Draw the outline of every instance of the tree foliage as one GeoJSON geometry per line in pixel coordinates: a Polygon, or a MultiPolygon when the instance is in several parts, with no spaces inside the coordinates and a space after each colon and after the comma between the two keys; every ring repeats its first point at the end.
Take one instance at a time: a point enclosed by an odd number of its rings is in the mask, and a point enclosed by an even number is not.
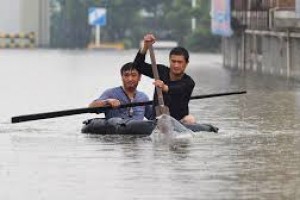
{"type": "Polygon", "coordinates": [[[210,29],[210,1],[204,0],[197,0],[197,7],[192,9],[191,0],[134,0],[52,0],[52,8],[54,4],[57,8],[52,10],[51,43],[52,47],[69,48],[85,48],[89,42],[93,40],[93,28],[88,23],[88,7],[103,7],[107,9],[107,25],[101,28],[101,42],[124,42],[128,48],[134,47],[138,47],[140,41],[145,33],[150,32],[154,33],[158,39],[175,40],[181,45],[183,45],[194,50],[209,49],[207,46],[211,41],[215,43],[217,49],[220,42],[218,38],[211,36],[210,29]],[[195,16],[197,23],[197,29],[193,33],[191,30],[191,18],[195,16]]]}

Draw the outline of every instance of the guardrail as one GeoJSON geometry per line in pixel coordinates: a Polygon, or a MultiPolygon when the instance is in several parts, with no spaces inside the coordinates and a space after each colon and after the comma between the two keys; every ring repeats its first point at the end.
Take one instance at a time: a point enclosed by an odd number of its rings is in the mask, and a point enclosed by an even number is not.
{"type": "Polygon", "coordinates": [[[26,33],[1,33],[0,31],[0,48],[34,48],[35,46],[36,37],[34,32],[26,33]]]}
{"type": "Polygon", "coordinates": [[[112,50],[121,50],[125,49],[125,45],[123,43],[119,42],[115,43],[102,43],[98,45],[94,44],[93,43],[89,44],[87,48],[90,49],[97,49],[102,50],[100,49],[105,50],[103,49],[107,50],[109,49],[112,50]]]}

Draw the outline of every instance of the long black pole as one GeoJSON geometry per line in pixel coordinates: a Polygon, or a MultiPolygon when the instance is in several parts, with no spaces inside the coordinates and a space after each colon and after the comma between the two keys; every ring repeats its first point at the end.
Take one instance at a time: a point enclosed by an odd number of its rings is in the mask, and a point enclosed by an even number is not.
{"type": "Polygon", "coordinates": [[[247,91],[238,91],[236,92],[221,93],[213,94],[201,95],[193,96],[189,99],[192,100],[199,99],[210,98],[215,97],[226,96],[230,95],[243,94],[247,93],[247,91]]]}
{"type": "MultiPolygon", "coordinates": [[[[28,121],[43,119],[53,118],[66,116],[79,114],[90,113],[102,113],[111,109],[114,109],[110,106],[106,106],[107,107],[82,108],[74,109],[58,111],[43,113],[42,113],[23,115],[12,117],[11,122],[14,123],[18,123],[28,121]]],[[[203,95],[193,96],[190,98],[191,100],[208,98],[224,96],[239,94],[243,94],[247,92],[245,91],[240,91],[236,92],[232,92],[224,93],[213,94],[203,95]]],[[[144,102],[139,102],[127,104],[120,105],[118,108],[134,107],[140,106],[144,106],[153,104],[153,101],[148,101],[144,102]]]]}
{"type": "MultiPolygon", "coordinates": [[[[53,118],[65,116],[80,114],[89,113],[102,113],[111,109],[114,109],[110,106],[106,106],[104,107],[98,107],[86,108],[82,108],[66,110],[50,112],[33,114],[24,115],[12,117],[12,123],[16,123],[28,121],[43,119],[53,118]]],[[[139,102],[127,104],[120,105],[118,108],[134,107],[139,106],[151,105],[154,102],[152,101],[149,101],[145,102],[139,102]]]]}

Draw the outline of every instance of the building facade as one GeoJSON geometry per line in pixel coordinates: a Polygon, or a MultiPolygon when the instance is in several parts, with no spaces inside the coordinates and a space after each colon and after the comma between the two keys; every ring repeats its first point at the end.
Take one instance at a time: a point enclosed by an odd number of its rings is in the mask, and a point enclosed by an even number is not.
{"type": "Polygon", "coordinates": [[[298,13],[300,4],[300,0],[231,0],[231,24],[234,34],[230,37],[223,37],[223,44],[224,66],[247,71],[248,70],[266,74],[272,74],[289,78],[300,79],[300,13],[298,13]]]}
{"type": "Polygon", "coordinates": [[[35,46],[41,47],[45,47],[49,46],[50,38],[50,0],[14,0],[13,3],[9,0],[0,0],[0,33],[3,37],[2,38],[6,44],[12,41],[16,42],[15,38],[12,39],[8,37],[13,37],[20,38],[20,35],[29,34],[34,35],[35,46]]]}

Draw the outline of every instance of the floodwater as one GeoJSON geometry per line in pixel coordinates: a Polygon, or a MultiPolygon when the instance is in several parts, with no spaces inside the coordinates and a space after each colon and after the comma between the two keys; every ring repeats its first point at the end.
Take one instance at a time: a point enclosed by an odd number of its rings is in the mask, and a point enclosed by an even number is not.
{"type": "MultiPolygon", "coordinates": [[[[10,200],[29,199],[57,200],[108,199],[162,199],[166,200],[219,199],[237,200],[246,199],[284,199],[295,200],[300,199],[300,83],[273,77],[267,77],[248,73],[234,72],[222,67],[222,59],[221,55],[201,54],[191,54],[191,61],[187,71],[196,81],[195,95],[247,90],[247,94],[190,101],[190,110],[197,118],[200,123],[209,123],[221,128],[219,133],[202,133],[190,145],[173,148],[165,144],[154,143],[148,137],[116,136],[91,136],[80,133],[83,120],[103,115],[86,114],[14,124],[10,124],[10,117],[19,115],[55,111],[85,107],[106,88],[120,85],[119,68],[123,63],[133,60],[136,50],[124,51],[105,51],[15,50],[0,50],[0,88],[1,92],[0,117],[0,199],[10,200]]],[[[138,89],[146,91],[152,98],[153,87],[150,79],[144,77],[138,89]]],[[[157,62],[167,64],[167,51],[156,51],[157,62]]]]}

